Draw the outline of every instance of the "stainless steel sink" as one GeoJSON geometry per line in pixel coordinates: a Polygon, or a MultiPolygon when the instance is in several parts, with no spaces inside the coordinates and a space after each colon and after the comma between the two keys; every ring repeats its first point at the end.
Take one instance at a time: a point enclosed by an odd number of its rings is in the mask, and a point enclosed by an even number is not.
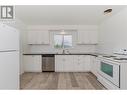
{"type": "Polygon", "coordinates": [[[61,54],[65,55],[64,54],[68,55],[72,53],[55,53],[58,54],[63,55],[61,54]]]}

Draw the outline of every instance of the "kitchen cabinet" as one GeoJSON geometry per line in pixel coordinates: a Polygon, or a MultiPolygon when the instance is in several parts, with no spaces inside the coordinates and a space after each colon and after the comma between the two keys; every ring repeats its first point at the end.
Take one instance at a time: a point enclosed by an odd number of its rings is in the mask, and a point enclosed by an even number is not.
{"type": "Polygon", "coordinates": [[[85,64],[84,62],[85,66],[85,71],[90,71],[90,55],[84,55],[85,64]]]}
{"type": "Polygon", "coordinates": [[[24,67],[24,72],[42,72],[42,56],[40,55],[24,55],[24,59],[23,57],[24,61],[23,59],[24,67]]]}
{"type": "Polygon", "coordinates": [[[123,90],[127,90],[127,72],[126,74],[127,70],[127,62],[121,62],[120,67],[120,89],[123,90]]]}
{"type": "Polygon", "coordinates": [[[63,70],[67,72],[71,72],[74,71],[73,56],[74,55],[66,55],[63,60],[64,62],[63,68],[64,66],[63,70]]]}
{"type": "Polygon", "coordinates": [[[78,34],[78,40],[77,44],[97,44],[98,42],[98,41],[97,38],[98,40],[98,35],[97,31],[80,31],[79,29],[78,34]]]}
{"type": "Polygon", "coordinates": [[[77,72],[83,72],[86,71],[84,72],[90,71],[90,56],[86,55],[74,55],[74,70],[77,72]]]}
{"type": "Polygon", "coordinates": [[[67,72],[83,72],[90,71],[90,56],[88,55],[55,55],[55,71],[58,72],[62,72],[60,71],[67,72]]]}
{"type": "Polygon", "coordinates": [[[84,66],[85,60],[83,55],[74,55],[74,70],[77,71],[84,71],[85,69],[85,64],[84,66]]]}
{"type": "Polygon", "coordinates": [[[98,42],[98,32],[96,31],[89,31],[88,34],[89,32],[88,36],[89,34],[89,40],[90,44],[97,44],[98,42]]]}
{"type": "Polygon", "coordinates": [[[62,72],[63,71],[64,61],[64,59],[65,61],[64,56],[59,55],[55,55],[55,71],[58,72],[62,72]]]}
{"type": "Polygon", "coordinates": [[[74,70],[73,65],[74,65],[73,62],[73,56],[71,55],[55,55],[55,71],[57,72],[61,72],[61,71],[65,72],[69,72],[74,70]]]}
{"type": "Polygon", "coordinates": [[[49,42],[49,31],[47,30],[43,31],[28,31],[28,44],[49,44],[50,40],[49,42]]]}
{"type": "Polygon", "coordinates": [[[96,76],[97,76],[97,72],[99,68],[99,61],[97,57],[95,56],[90,56],[90,61],[91,67],[90,65],[91,69],[91,72],[96,76]]]}

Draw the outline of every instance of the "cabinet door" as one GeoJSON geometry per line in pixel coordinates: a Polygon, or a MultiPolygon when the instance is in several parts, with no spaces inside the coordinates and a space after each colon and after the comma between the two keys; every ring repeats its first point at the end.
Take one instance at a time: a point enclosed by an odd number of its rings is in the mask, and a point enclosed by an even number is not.
{"type": "Polygon", "coordinates": [[[90,44],[90,41],[91,37],[89,36],[91,36],[89,31],[84,31],[83,37],[84,36],[83,42],[85,42],[82,44],[90,44]]]}
{"type": "Polygon", "coordinates": [[[60,71],[65,72],[70,72],[74,71],[73,57],[73,55],[56,55],[55,58],[55,71],[58,72],[62,72],[60,71]]]}
{"type": "Polygon", "coordinates": [[[28,31],[28,44],[49,44],[49,31],[28,31]]]}
{"type": "Polygon", "coordinates": [[[28,31],[27,35],[28,39],[28,44],[36,44],[37,42],[37,37],[38,39],[37,34],[35,31],[28,31]]]}
{"type": "Polygon", "coordinates": [[[85,71],[88,71],[86,72],[90,71],[90,56],[88,55],[84,55],[84,59],[85,63],[84,61],[85,65],[85,71]]]}
{"type": "Polygon", "coordinates": [[[89,31],[90,44],[97,44],[98,42],[98,32],[96,31],[89,31]]]}
{"type": "Polygon", "coordinates": [[[42,31],[36,31],[36,36],[35,34],[36,38],[35,36],[36,40],[36,44],[42,44],[43,38],[42,40],[43,36],[42,31]]]}
{"type": "Polygon", "coordinates": [[[74,58],[74,70],[77,72],[81,72],[85,71],[85,63],[84,56],[82,55],[75,55],[74,58]]]}
{"type": "Polygon", "coordinates": [[[58,72],[63,72],[63,67],[64,69],[63,65],[64,67],[64,56],[60,55],[55,55],[55,71],[58,72]]]}
{"type": "Polygon", "coordinates": [[[94,67],[95,69],[94,64],[94,56],[90,56],[90,61],[91,71],[94,75],[94,67]]]}
{"type": "Polygon", "coordinates": [[[49,35],[49,31],[42,31],[41,33],[42,35],[41,40],[42,38],[41,42],[42,40],[41,44],[49,44],[49,38],[50,40],[49,35]]]}
{"type": "Polygon", "coordinates": [[[89,36],[89,31],[78,31],[78,44],[90,44],[90,36],[89,38],[90,34],[89,36]]]}
{"type": "Polygon", "coordinates": [[[78,31],[78,44],[83,44],[84,42],[84,38],[83,35],[84,37],[84,32],[82,31],[78,31]]]}
{"type": "Polygon", "coordinates": [[[70,72],[74,71],[73,56],[74,55],[64,55],[63,62],[63,71],[68,72],[70,72]]]}
{"type": "Polygon", "coordinates": [[[35,34],[36,38],[36,42],[35,40],[36,44],[49,44],[49,31],[45,31],[47,30],[43,31],[36,31],[36,36],[35,34]]]}
{"type": "Polygon", "coordinates": [[[78,44],[97,44],[97,35],[98,35],[97,31],[78,31],[78,44]]]}
{"type": "Polygon", "coordinates": [[[27,72],[42,72],[42,59],[41,55],[25,55],[24,58],[24,71],[27,72]]]}
{"type": "Polygon", "coordinates": [[[93,56],[91,56],[91,72],[96,76],[97,76],[98,64],[99,66],[98,61],[97,57],[93,56]]]}
{"type": "Polygon", "coordinates": [[[100,68],[100,59],[97,57],[95,57],[95,61],[96,69],[95,74],[97,77],[98,73],[99,69],[100,70],[99,66],[100,68]]]}

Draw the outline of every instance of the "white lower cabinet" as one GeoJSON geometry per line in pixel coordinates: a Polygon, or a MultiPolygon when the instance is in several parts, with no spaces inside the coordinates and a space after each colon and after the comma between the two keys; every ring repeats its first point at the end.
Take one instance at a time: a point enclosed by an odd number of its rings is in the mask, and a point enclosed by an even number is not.
{"type": "Polygon", "coordinates": [[[55,71],[58,72],[83,72],[90,71],[90,56],[88,55],[55,55],[55,71]]]}
{"type": "Polygon", "coordinates": [[[90,71],[90,56],[88,55],[74,55],[74,67],[75,65],[74,70],[77,72],[85,72],[90,71]]]}
{"type": "Polygon", "coordinates": [[[65,61],[64,56],[60,55],[55,55],[55,71],[58,72],[62,72],[64,69],[64,59],[65,61]]]}
{"type": "Polygon", "coordinates": [[[42,72],[42,59],[41,55],[24,55],[24,72],[42,72]]]}
{"type": "Polygon", "coordinates": [[[73,65],[73,55],[55,55],[55,71],[58,72],[63,72],[61,71],[66,72],[70,72],[74,70],[73,65]]]}
{"type": "Polygon", "coordinates": [[[96,77],[98,73],[97,73],[99,66],[98,68],[99,64],[98,60],[99,62],[98,57],[94,56],[90,56],[90,62],[91,66],[89,67],[91,67],[91,71],[96,77]]]}
{"type": "Polygon", "coordinates": [[[73,55],[66,55],[63,60],[64,61],[63,68],[64,71],[70,72],[74,71],[74,69],[73,62],[74,64],[73,59],[73,55]]]}
{"type": "Polygon", "coordinates": [[[85,69],[85,60],[83,55],[74,55],[74,70],[78,72],[79,71],[84,71],[85,69]]]}

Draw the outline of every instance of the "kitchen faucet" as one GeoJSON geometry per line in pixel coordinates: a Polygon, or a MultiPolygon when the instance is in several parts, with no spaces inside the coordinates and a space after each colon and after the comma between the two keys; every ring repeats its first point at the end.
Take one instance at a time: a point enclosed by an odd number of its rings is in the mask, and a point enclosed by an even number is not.
{"type": "Polygon", "coordinates": [[[69,53],[69,50],[67,49],[63,49],[63,54],[68,53],[69,53]]]}
{"type": "Polygon", "coordinates": [[[63,54],[65,54],[65,50],[63,48],[63,54]]]}

